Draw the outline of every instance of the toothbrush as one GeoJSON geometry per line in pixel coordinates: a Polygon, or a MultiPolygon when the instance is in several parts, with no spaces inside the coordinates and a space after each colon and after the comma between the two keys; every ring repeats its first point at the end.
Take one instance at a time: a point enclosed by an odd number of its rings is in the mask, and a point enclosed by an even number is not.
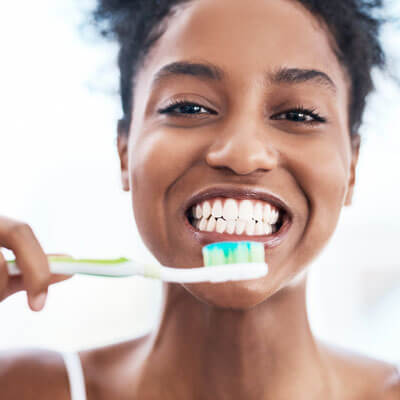
{"type": "MultiPolygon", "coordinates": [[[[137,275],[169,282],[181,283],[212,282],[221,282],[243,280],[260,278],[268,273],[268,266],[265,262],[264,247],[261,242],[240,241],[238,242],[214,242],[202,248],[203,259],[205,266],[196,268],[173,268],[161,265],[143,263],[126,258],[110,259],[76,259],[72,257],[60,256],[49,256],[48,258],[51,272],[57,274],[80,274],[113,277],[123,277],[137,275]]],[[[8,271],[10,275],[17,275],[21,274],[15,259],[7,262],[8,271]]]]}

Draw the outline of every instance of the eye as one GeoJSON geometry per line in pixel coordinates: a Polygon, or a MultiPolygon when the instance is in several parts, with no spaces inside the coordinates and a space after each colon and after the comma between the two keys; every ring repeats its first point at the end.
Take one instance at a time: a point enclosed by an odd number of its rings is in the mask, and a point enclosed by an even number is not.
{"type": "Polygon", "coordinates": [[[174,100],[166,107],[157,111],[161,114],[181,115],[185,117],[190,117],[190,115],[200,115],[209,113],[214,114],[218,114],[212,110],[202,106],[196,103],[186,101],[178,100],[174,100]],[[198,112],[202,110],[206,110],[206,112],[198,112]]]}
{"type": "Polygon", "coordinates": [[[272,115],[271,119],[278,120],[288,120],[292,122],[298,122],[311,125],[313,124],[324,123],[328,120],[318,114],[315,109],[308,109],[301,106],[295,108],[273,116],[272,115]]]}

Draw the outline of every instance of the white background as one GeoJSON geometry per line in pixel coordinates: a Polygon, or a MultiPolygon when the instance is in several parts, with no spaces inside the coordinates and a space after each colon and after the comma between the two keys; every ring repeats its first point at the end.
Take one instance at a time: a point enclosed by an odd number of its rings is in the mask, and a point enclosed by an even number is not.
{"type": "MultiPolygon", "coordinates": [[[[129,198],[121,189],[115,139],[117,119],[121,116],[119,100],[115,92],[118,85],[118,72],[115,66],[116,46],[96,39],[90,31],[78,28],[85,19],[83,11],[91,7],[92,1],[43,0],[30,2],[0,2],[0,32],[2,53],[0,67],[0,213],[30,223],[46,251],[98,257],[113,256],[128,256],[150,261],[154,260],[137,233],[129,198]]],[[[364,141],[359,164],[357,186],[353,206],[344,210],[336,232],[326,249],[310,268],[308,302],[311,324],[316,335],[332,342],[390,361],[400,360],[400,264],[398,250],[400,243],[400,192],[398,188],[400,173],[398,152],[400,147],[400,92],[391,81],[375,73],[378,92],[370,98],[362,131],[364,141]]],[[[33,313],[27,306],[25,293],[17,293],[0,304],[0,350],[15,347],[39,347],[68,350],[99,346],[136,336],[148,331],[156,320],[161,297],[161,286],[159,282],[136,277],[120,279],[76,276],[50,288],[47,305],[41,313],[33,313]]],[[[400,33],[387,29],[383,38],[388,52],[395,58],[400,59],[400,33]]]]}

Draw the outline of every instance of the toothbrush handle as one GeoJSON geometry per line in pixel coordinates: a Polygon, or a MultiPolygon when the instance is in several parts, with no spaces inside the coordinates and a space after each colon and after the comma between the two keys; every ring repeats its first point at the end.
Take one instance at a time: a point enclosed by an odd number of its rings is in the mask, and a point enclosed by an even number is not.
{"type": "MultiPolygon", "coordinates": [[[[132,260],[123,262],[118,264],[101,264],[93,262],[71,262],[62,260],[50,262],[50,272],[64,275],[81,274],[98,276],[117,277],[123,277],[137,275],[150,278],[157,279],[167,282],[183,283],[210,282],[223,282],[233,280],[255,279],[264,276],[268,273],[268,265],[265,263],[244,263],[228,265],[211,266],[199,268],[173,268],[148,264],[142,264],[132,260]]],[[[14,262],[8,262],[8,268],[10,275],[15,275],[20,274],[18,267],[14,262]]]]}
{"type": "MultiPolygon", "coordinates": [[[[49,264],[50,270],[51,273],[58,274],[64,274],[71,275],[78,272],[79,266],[67,263],[58,262],[56,263],[51,263],[49,264]]],[[[7,263],[8,272],[10,276],[14,276],[21,275],[22,273],[15,261],[12,261],[7,263]]]]}
{"type": "Polygon", "coordinates": [[[17,266],[15,262],[8,262],[6,265],[6,266],[8,270],[8,274],[11,276],[21,275],[21,272],[17,266]]]}
{"type": "MultiPolygon", "coordinates": [[[[50,268],[50,272],[54,274],[62,274],[67,275],[80,274],[100,276],[117,277],[136,275],[136,274],[143,275],[143,266],[135,264],[133,266],[131,262],[122,263],[119,265],[101,265],[90,263],[73,263],[66,261],[58,261],[56,262],[50,262],[49,266],[50,268]]],[[[19,275],[22,273],[15,262],[8,262],[7,265],[9,275],[19,275]]]]}

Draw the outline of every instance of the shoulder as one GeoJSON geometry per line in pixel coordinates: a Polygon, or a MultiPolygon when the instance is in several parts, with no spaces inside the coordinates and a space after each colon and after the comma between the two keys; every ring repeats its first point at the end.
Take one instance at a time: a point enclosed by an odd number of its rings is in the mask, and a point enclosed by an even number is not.
{"type": "MultiPolygon", "coordinates": [[[[69,380],[62,355],[56,351],[41,349],[22,348],[0,352],[0,400],[55,400],[70,400],[69,380]]],[[[102,347],[85,350],[78,352],[82,365],[88,399],[105,399],[116,398],[120,399],[131,398],[131,387],[140,356],[146,336],[102,347]]]]}
{"type": "Polygon", "coordinates": [[[380,360],[337,346],[323,344],[324,354],[328,357],[330,365],[335,372],[335,377],[338,383],[338,398],[344,399],[381,400],[400,400],[400,375],[398,367],[393,364],[380,360]]]}
{"type": "Polygon", "coordinates": [[[97,348],[84,350],[79,352],[86,384],[86,390],[88,395],[88,399],[104,399],[117,398],[121,400],[127,398],[131,399],[134,391],[135,378],[141,365],[142,356],[141,355],[145,349],[147,335],[133,339],[97,348]]]}
{"type": "Polygon", "coordinates": [[[0,354],[0,384],[1,400],[8,400],[14,399],[25,400],[36,399],[47,400],[51,400],[56,398],[59,400],[70,400],[68,379],[61,354],[55,351],[38,349],[19,349],[15,350],[2,351],[0,354]]]}

